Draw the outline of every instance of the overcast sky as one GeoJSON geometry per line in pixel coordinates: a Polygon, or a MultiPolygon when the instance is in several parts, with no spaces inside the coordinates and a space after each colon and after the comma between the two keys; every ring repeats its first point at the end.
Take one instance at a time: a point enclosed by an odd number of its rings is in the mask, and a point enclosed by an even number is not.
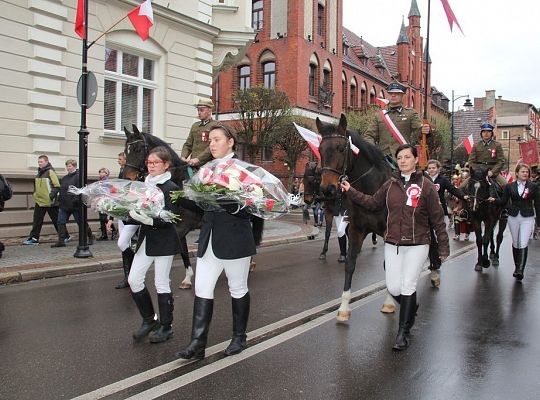
{"type": "MultiPolygon", "coordinates": [[[[432,62],[431,84],[451,99],[453,89],[456,97],[468,94],[472,98],[485,96],[485,90],[496,89],[496,96],[502,96],[503,99],[533,104],[540,109],[540,0],[448,0],[465,35],[455,26],[451,32],[440,0],[431,0],[430,55],[432,62]]],[[[384,46],[396,44],[403,15],[407,26],[411,0],[387,0],[381,1],[343,0],[343,25],[374,46],[384,46]]],[[[427,29],[427,18],[428,0],[416,0],[421,16],[421,33],[425,40],[427,29]]],[[[455,100],[455,110],[462,106],[465,99],[455,100]]]]}

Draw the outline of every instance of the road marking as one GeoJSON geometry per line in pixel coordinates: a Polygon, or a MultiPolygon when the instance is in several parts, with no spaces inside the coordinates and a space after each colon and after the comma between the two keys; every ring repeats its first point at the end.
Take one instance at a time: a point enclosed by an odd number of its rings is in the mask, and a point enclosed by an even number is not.
{"type": "MultiPolygon", "coordinates": [[[[252,341],[299,322],[312,316],[324,312],[325,315],[304,323],[282,333],[249,347],[238,355],[224,358],[148,390],[132,397],[129,399],[146,399],[153,398],[154,388],[158,394],[165,390],[164,394],[209,375],[272,347],[335,318],[334,310],[341,304],[341,297],[247,333],[248,339],[252,341]]],[[[150,380],[198,361],[188,360],[175,360],[105,386],[77,397],[73,400],[98,400],[136,386],[150,380]]],[[[355,309],[378,297],[383,295],[386,288],[384,279],[352,293],[351,298],[351,309],[355,309]]],[[[449,258],[448,261],[462,258],[470,251],[476,248],[475,243],[456,250],[449,258]]],[[[222,352],[229,344],[228,340],[206,349],[206,357],[222,352]]],[[[422,272],[422,277],[429,274],[429,270],[422,272]]]]}

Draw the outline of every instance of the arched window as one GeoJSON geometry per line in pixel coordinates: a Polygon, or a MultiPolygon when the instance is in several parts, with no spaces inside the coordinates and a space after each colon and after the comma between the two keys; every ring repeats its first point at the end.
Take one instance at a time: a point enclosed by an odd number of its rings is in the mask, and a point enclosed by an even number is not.
{"type": "Polygon", "coordinates": [[[312,54],[310,58],[309,69],[308,74],[309,72],[308,79],[309,77],[308,84],[308,93],[311,98],[316,98],[318,95],[319,70],[319,63],[317,58],[315,54],[312,54]]]}
{"type": "Polygon", "coordinates": [[[361,102],[360,106],[361,110],[365,110],[367,106],[367,88],[365,82],[362,82],[360,100],[361,98],[361,102]]]}
{"type": "Polygon", "coordinates": [[[348,91],[347,78],[344,72],[342,74],[342,110],[346,110],[346,109],[348,105],[348,91]]]}
{"type": "Polygon", "coordinates": [[[370,91],[370,99],[369,104],[373,104],[375,102],[376,92],[375,88],[373,86],[372,89],[370,91]]]}
{"type": "Polygon", "coordinates": [[[263,64],[263,83],[264,87],[269,88],[275,88],[276,80],[276,66],[275,62],[271,61],[263,64]]]}
{"type": "Polygon", "coordinates": [[[358,108],[358,98],[357,83],[355,78],[353,77],[351,81],[350,88],[350,107],[354,109],[354,108],[358,108]]]}

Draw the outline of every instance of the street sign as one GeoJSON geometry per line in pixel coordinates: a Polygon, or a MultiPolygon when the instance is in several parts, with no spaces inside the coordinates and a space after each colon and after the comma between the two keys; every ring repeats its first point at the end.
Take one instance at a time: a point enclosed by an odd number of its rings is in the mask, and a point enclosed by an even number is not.
{"type": "MultiPolygon", "coordinates": [[[[90,108],[94,103],[97,97],[97,91],[98,89],[97,84],[97,80],[94,74],[90,71],[88,71],[87,80],[87,96],[86,108],[90,108]]],[[[78,102],[82,107],[82,74],[78,81],[77,88],[77,98],[78,102]]]]}

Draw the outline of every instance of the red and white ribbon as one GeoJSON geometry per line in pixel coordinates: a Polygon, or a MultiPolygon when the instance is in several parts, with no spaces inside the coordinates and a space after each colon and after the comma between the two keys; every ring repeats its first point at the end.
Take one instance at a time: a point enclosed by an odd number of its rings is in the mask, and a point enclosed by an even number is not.
{"type": "Polygon", "coordinates": [[[418,205],[418,199],[420,196],[421,192],[421,188],[416,184],[411,184],[407,189],[406,191],[407,197],[406,205],[416,208],[418,205]]]}

